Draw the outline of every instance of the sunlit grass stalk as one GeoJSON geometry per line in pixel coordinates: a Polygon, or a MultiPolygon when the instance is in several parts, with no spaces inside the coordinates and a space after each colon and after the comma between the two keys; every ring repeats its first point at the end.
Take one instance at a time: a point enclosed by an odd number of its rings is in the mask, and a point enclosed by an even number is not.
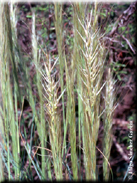
{"type": "Polygon", "coordinates": [[[81,74],[82,88],[82,93],[79,93],[83,102],[84,120],[82,124],[83,126],[83,142],[84,154],[84,158],[86,173],[86,179],[89,180],[97,180],[96,167],[96,143],[98,135],[99,124],[100,120],[99,117],[100,97],[100,93],[102,89],[105,84],[101,85],[102,77],[104,69],[104,65],[105,61],[104,56],[104,51],[103,44],[101,41],[101,36],[99,32],[98,28],[96,24],[94,25],[94,21],[96,21],[97,17],[96,11],[94,12],[91,11],[91,13],[89,18],[83,25],[79,18],[78,20],[86,35],[82,36],[78,30],[77,31],[82,40],[84,45],[84,49],[80,48],[82,55],[81,59],[83,60],[84,57],[84,64],[79,64],[80,69],[81,71],[80,76],[81,74]],[[92,28],[92,23],[94,26],[92,28]]]}
{"type": "MultiPolygon", "coordinates": [[[[3,128],[3,132],[1,128],[1,157],[3,156],[3,150],[2,145],[4,145],[7,152],[7,165],[8,177],[9,181],[11,179],[10,164],[9,147],[9,138],[10,130],[8,110],[8,99],[7,86],[9,85],[8,81],[9,75],[8,77],[9,73],[9,67],[7,70],[7,66],[8,64],[5,65],[4,62],[2,62],[1,67],[2,71],[1,76],[1,90],[2,98],[1,115],[1,120],[3,121],[1,121],[3,128]],[[5,140],[4,138],[5,136],[5,140]]],[[[8,55],[3,55],[6,56],[8,55]]],[[[4,168],[4,165],[3,166],[4,168]]]]}
{"type": "Polygon", "coordinates": [[[11,26],[12,36],[13,46],[12,44],[13,48],[14,57],[16,68],[17,71],[18,69],[18,65],[20,61],[19,52],[17,37],[17,18],[16,13],[17,9],[17,5],[15,5],[15,4],[11,2],[9,7],[10,11],[10,18],[11,26]]]}
{"type": "MultiPolygon", "coordinates": [[[[3,151],[2,144],[6,147],[6,149],[8,152],[7,160],[8,164],[7,167],[8,173],[8,177],[10,181],[10,166],[9,149],[9,119],[8,112],[7,113],[6,109],[8,110],[8,102],[7,85],[9,84],[8,81],[9,76],[9,71],[8,62],[6,65],[6,60],[7,54],[5,53],[3,44],[1,44],[0,51],[4,54],[0,54],[1,58],[0,57],[1,65],[1,78],[0,76],[1,82],[1,101],[2,99],[1,104],[2,104],[1,107],[0,116],[1,114],[1,127],[2,127],[0,132],[1,137],[0,141],[1,139],[1,159],[3,155],[3,151]],[[4,136],[5,134],[5,138],[4,140],[4,136]],[[5,143],[4,141],[5,139],[5,143]]],[[[5,39],[6,38],[2,36],[3,34],[3,33],[0,28],[0,39],[1,43],[4,43],[5,39]],[[3,37],[4,39],[4,40],[2,39],[3,37]]],[[[1,21],[0,21],[1,24],[3,22],[1,21]]],[[[2,10],[1,12],[3,12],[2,10]]],[[[4,168],[4,165],[3,166],[4,168]]]]}
{"type": "Polygon", "coordinates": [[[72,165],[73,177],[74,180],[78,180],[78,167],[77,162],[76,145],[76,127],[75,110],[75,101],[74,84],[74,79],[76,75],[74,66],[72,60],[71,64],[72,64],[70,69],[72,70],[69,73],[68,70],[67,64],[65,61],[66,70],[67,90],[67,112],[66,119],[69,125],[69,134],[70,138],[71,152],[71,161],[72,165]]]}
{"type": "Polygon", "coordinates": [[[15,60],[14,50],[13,49],[14,45],[12,35],[15,36],[12,34],[12,30],[10,16],[10,11],[9,6],[6,2],[4,5],[3,23],[3,31],[5,32],[3,32],[7,38],[5,39],[7,39],[8,47],[7,49],[9,49],[9,58],[11,62],[12,65],[13,75],[15,85],[18,98],[18,99],[21,105],[21,95],[19,85],[17,74],[17,72],[15,60]]]}
{"type": "MultiPolygon", "coordinates": [[[[37,77],[36,85],[37,83],[38,94],[40,99],[39,104],[40,102],[40,125],[39,123],[40,127],[39,126],[41,133],[39,133],[40,138],[41,142],[41,145],[42,149],[41,147],[42,163],[42,174],[44,180],[46,178],[45,171],[46,164],[45,163],[45,148],[44,150],[45,144],[45,140],[47,136],[46,130],[45,127],[46,127],[45,122],[46,124],[45,120],[44,109],[43,105],[44,105],[43,95],[41,81],[41,75],[38,71],[37,69],[36,74],[36,79],[37,77]]],[[[37,42],[36,38],[35,27],[35,14],[33,11],[33,15],[32,20],[33,20],[32,25],[32,41],[33,55],[33,59],[36,66],[39,67],[40,62],[40,58],[38,54],[37,42]]]]}
{"type": "Polygon", "coordinates": [[[112,123],[113,119],[114,103],[114,82],[112,76],[112,71],[108,67],[106,81],[107,81],[105,89],[106,89],[105,94],[104,101],[105,99],[105,106],[104,123],[104,130],[103,147],[103,152],[104,156],[103,163],[103,179],[106,181],[110,180],[109,179],[110,166],[109,168],[108,163],[110,155],[111,148],[112,142],[112,123]]]}
{"type": "MultiPolygon", "coordinates": [[[[63,44],[63,40],[64,36],[63,29],[62,12],[62,7],[63,5],[59,3],[55,3],[54,5],[55,17],[55,27],[56,33],[57,45],[59,58],[59,62],[60,78],[61,88],[61,92],[63,92],[64,88],[64,81],[63,77],[64,73],[64,60],[65,48],[63,44]]],[[[62,101],[63,117],[64,132],[63,147],[64,147],[62,151],[62,157],[63,155],[66,151],[65,146],[66,148],[66,139],[65,141],[67,130],[67,124],[65,122],[65,112],[64,99],[64,95],[62,95],[62,101]]]]}
{"type": "MultiPolygon", "coordinates": [[[[15,107],[17,104],[14,105],[13,99],[13,95],[12,91],[10,87],[10,82],[9,80],[8,93],[8,97],[9,105],[8,109],[9,117],[10,131],[12,139],[12,149],[13,157],[16,163],[18,168],[13,167],[15,168],[15,176],[16,178],[18,174],[19,175],[20,170],[19,169],[19,161],[20,163],[19,157],[20,153],[19,155],[18,148],[19,136],[17,136],[18,134],[18,127],[17,122],[18,124],[18,119],[17,117],[15,121],[14,110],[15,109],[15,114],[18,114],[17,107],[15,108],[15,107]]],[[[16,97],[16,92],[14,95],[15,99],[16,97]]]]}
{"type": "MultiPolygon", "coordinates": [[[[78,93],[81,93],[82,91],[82,83],[80,78],[80,74],[79,65],[81,65],[83,62],[84,61],[80,58],[79,49],[80,48],[84,49],[83,48],[84,45],[82,40],[78,33],[78,32],[82,35],[84,35],[84,31],[82,27],[81,27],[79,22],[78,19],[78,17],[83,24],[84,24],[84,19],[85,17],[84,10],[86,6],[85,3],[74,3],[73,6],[73,22],[74,40],[73,58],[73,67],[74,71],[75,69],[77,70],[76,74],[77,72],[76,78],[77,76],[77,87],[78,93]]],[[[78,96],[78,144],[80,148],[81,146],[81,131],[82,133],[81,127],[81,123],[83,120],[83,116],[84,116],[83,112],[83,108],[82,101],[79,95],[78,96]]],[[[80,160],[79,163],[79,174],[81,177],[80,169],[81,171],[81,162],[80,160]]],[[[81,150],[79,150],[79,159],[81,160],[81,150]]]]}
{"type": "MultiPolygon", "coordinates": [[[[6,149],[8,152],[7,160],[8,162],[8,175],[9,181],[11,177],[9,176],[11,175],[10,168],[10,164],[9,147],[9,141],[10,129],[10,125],[9,118],[10,120],[9,106],[9,102],[11,102],[8,97],[8,93],[10,86],[11,88],[9,81],[9,65],[8,61],[6,64],[6,60],[7,61],[5,57],[7,57],[8,58],[7,54],[4,51],[2,52],[6,54],[3,54],[4,57],[2,57],[3,62],[2,62],[1,66],[2,70],[1,77],[1,85],[2,91],[1,89],[2,97],[2,112],[1,110],[2,116],[2,121],[4,129],[4,131],[1,137],[3,138],[1,143],[5,145],[6,149]],[[4,144],[4,140],[7,141],[4,144]],[[5,140],[4,138],[4,134],[5,136],[5,140]]],[[[14,115],[13,111],[12,114],[13,115],[14,115]]]]}
{"type": "MultiPolygon", "coordinates": [[[[17,77],[17,85],[15,81],[14,84],[14,93],[11,92],[11,100],[13,95],[14,95],[14,103],[12,100],[13,104],[13,107],[9,108],[11,109],[11,114],[15,109],[15,116],[13,118],[12,124],[13,128],[13,132],[11,133],[15,133],[14,140],[14,148],[16,152],[15,154],[17,153],[15,161],[17,164],[17,171],[15,175],[15,180],[20,174],[20,159],[19,161],[20,155],[20,139],[19,134],[18,117],[18,108],[17,104],[19,101],[19,105],[21,108],[21,96],[19,84],[18,79],[17,77]],[[19,95],[18,97],[18,93],[19,91],[19,95]],[[16,123],[16,128],[15,126],[16,123]]],[[[12,43],[13,48],[12,51],[14,51],[10,54],[13,54],[15,64],[16,70],[15,68],[16,72],[15,74],[16,76],[19,61],[19,57],[18,52],[14,53],[16,49],[17,45],[17,34],[16,23],[17,25],[16,16],[16,6],[13,10],[13,3],[11,3],[9,8],[10,8],[10,18],[11,25],[12,39],[13,45],[12,43]]]]}

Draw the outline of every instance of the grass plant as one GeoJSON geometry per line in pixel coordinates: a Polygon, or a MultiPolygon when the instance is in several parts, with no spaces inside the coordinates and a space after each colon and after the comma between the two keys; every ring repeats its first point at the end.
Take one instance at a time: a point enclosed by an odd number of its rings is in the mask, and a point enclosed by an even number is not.
{"type": "Polygon", "coordinates": [[[18,81],[14,55],[13,51],[12,32],[10,18],[10,14],[8,4],[0,4],[1,12],[1,28],[0,32],[1,44],[1,49],[0,47],[1,53],[1,89],[2,101],[1,112],[2,114],[4,133],[2,129],[1,135],[6,137],[6,140],[5,138],[8,154],[8,178],[11,179],[10,154],[9,144],[10,142],[10,138],[11,136],[12,145],[12,149],[13,157],[16,163],[16,167],[13,167],[13,168],[15,172],[15,178],[19,173],[19,155],[20,151],[19,146],[19,136],[18,132],[17,113],[17,97],[20,102],[21,100],[19,93],[20,90],[18,81]],[[12,65],[13,73],[12,77],[11,78],[10,72],[10,64],[12,65]],[[13,87],[12,89],[11,83],[11,79],[13,80],[13,87]],[[14,103],[13,100],[13,95],[14,97],[14,103]],[[14,114],[15,111],[15,116],[14,114]]]}
{"type": "Polygon", "coordinates": [[[96,17],[97,15],[95,11],[94,15],[94,19],[93,20],[93,16],[91,11],[90,19],[91,20],[87,21],[85,26],[82,24],[80,20],[79,20],[82,27],[83,27],[86,36],[82,36],[79,32],[79,35],[83,41],[84,45],[84,49],[81,48],[81,59],[84,60],[83,64],[79,64],[80,70],[80,76],[82,83],[82,90],[81,94],[80,94],[83,106],[83,120],[82,124],[83,128],[83,137],[84,157],[86,173],[86,179],[88,180],[93,179],[91,180],[95,180],[97,179],[96,168],[96,144],[98,136],[98,132],[100,120],[99,118],[100,114],[100,95],[101,91],[105,84],[105,83],[101,84],[104,69],[105,57],[105,50],[103,44],[101,40],[102,35],[100,35],[99,30],[95,22],[93,22],[93,28],[92,30],[91,22],[92,20],[96,21],[95,15],[96,17]],[[91,161],[88,160],[91,159],[91,161]]]}
{"type": "MultiPolygon", "coordinates": [[[[61,180],[65,179],[78,180],[83,180],[85,175],[85,180],[98,180],[96,157],[96,150],[101,112],[101,93],[103,88],[107,89],[105,95],[104,132],[104,141],[103,152],[104,156],[103,167],[103,173],[105,181],[109,179],[109,170],[108,163],[111,147],[111,135],[112,119],[114,104],[114,98],[113,91],[114,87],[110,70],[108,70],[107,80],[103,83],[103,74],[105,70],[105,60],[107,52],[104,46],[104,34],[102,34],[97,24],[98,16],[98,5],[96,2],[88,17],[86,14],[86,4],[82,3],[72,3],[73,11],[73,16],[74,48],[68,58],[65,54],[65,45],[63,45],[64,34],[63,30],[62,11],[63,7],[62,4],[54,4],[55,18],[55,24],[58,52],[58,56],[56,59],[42,48],[38,43],[35,21],[35,11],[32,15],[32,53],[33,57],[31,63],[35,66],[36,78],[34,85],[37,91],[38,99],[33,95],[31,82],[29,76],[29,69],[23,59],[17,42],[16,21],[16,12],[12,5],[9,12],[9,4],[1,4],[0,19],[1,17],[0,26],[0,77],[1,81],[0,88],[1,89],[0,98],[2,102],[0,108],[0,125],[1,129],[0,138],[1,143],[0,154],[0,167],[7,167],[8,179],[14,179],[14,180],[27,178],[31,179],[27,174],[25,167],[21,168],[21,163],[24,159],[21,155],[21,147],[25,150],[27,154],[28,170],[32,171],[32,165],[37,175],[40,180],[61,180]],[[31,134],[27,134],[27,131],[23,132],[20,125],[25,125],[25,120],[23,116],[23,107],[24,97],[26,97],[32,110],[33,124],[31,122],[31,134]],[[39,140],[36,151],[31,151],[34,145],[32,132],[35,123],[39,140]],[[21,91],[18,75],[20,73],[24,90],[21,91]],[[41,160],[38,160],[37,152],[39,148],[41,151],[41,160]],[[78,117],[76,117],[76,104],[78,107],[78,117]],[[30,135],[30,142],[27,141],[27,135],[30,135]],[[85,171],[84,176],[81,172],[82,167],[85,171]],[[39,102],[39,109],[35,106],[39,102]],[[56,73],[59,68],[59,74],[56,73]],[[6,149],[3,148],[6,143],[6,149]],[[19,108],[17,104],[19,100],[19,108]],[[26,173],[21,172],[26,171],[26,173]]],[[[5,179],[3,171],[0,176],[0,180],[5,179]]]]}

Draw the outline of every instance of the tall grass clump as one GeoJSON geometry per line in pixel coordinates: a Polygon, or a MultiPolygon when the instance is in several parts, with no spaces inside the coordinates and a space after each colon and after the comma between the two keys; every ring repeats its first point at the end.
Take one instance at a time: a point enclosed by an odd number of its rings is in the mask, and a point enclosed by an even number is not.
{"type": "MultiPolygon", "coordinates": [[[[63,27],[63,19],[62,15],[63,5],[55,2],[54,7],[55,17],[54,21],[57,41],[58,57],[53,59],[52,55],[47,52],[48,49],[42,49],[43,45],[39,45],[39,41],[36,30],[36,15],[34,10],[32,13],[32,30],[30,30],[32,39],[32,53],[31,64],[35,66],[36,73],[31,82],[29,75],[30,70],[23,59],[17,41],[17,35],[15,10],[12,5],[9,13],[9,4],[1,4],[0,9],[0,81],[0,116],[0,168],[6,167],[8,174],[8,179],[22,179],[27,176],[27,170],[31,171],[34,168],[38,178],[41,180],[64,180],[66,177],[72,180],[98,180],[96,157],[98,135],[100,123],[100,117],[103,116],[104,133],[103,148],[103,174],[104,180],[109,180],[109,159],[112,141],[111,138],[112,119],[114,107],[114,84],[112,74],[109,68],[107,71],[107,78],[103,81],[103,75],[105,71],[105,64],[107,52],[103,42],[105,38],[98,26],[98,15],[99,6],[96,2],[88,15],[87,14],[88,4],[82,3],[71,3],[73,12],[73,28],[74,38],[73,36],[74,46],[72,52],[69,53],[70,57],[65,54],[64,36],[63,27]],[[24,127],[24,133],[20,127],[26,124],[23,115],[23,108],[24,96],[28,100],[32,113],[32,121],[27,129],[31,126],[31,134],[27,134],[24,127]],[[27,169],[21,166],[24,157],[21,157],[21,148],[27,152],[27,169]],[[33,141],[33,136],[34,124],[36,124],[36,129],[38,136],[39,144],[33,141]],[[103,89],[105,90],[104,97],[105,108],[102,112],[101,103],[101,93],[103,89]],[[37,92],[37,97],[33,96],[32,83],[33,83],[37,92]],[[41,159],[36,155],[39,148],[41,159]],[[20,83],[22,83],[24,89],[20,90],[20,83]],[[34,144],[38,150],[32,151],[34,144]],[[20,82],[17,75],[20,74],[21,81],[20,82]],[[30,142],[27,141],[28,136],[30,136],[30,142]],[[26,171],[23,176],[22,171],[26,171]],[[16,105],[19,100],[19,106],[16,105]]],[[[4,175],[2,171],[0,175],[0,180],[4,180],[4,175]]]]}
{"type": "MultiPolygon", "coordinates": [[[[78,67],[80,71],[78,76],[80,79],[82,84],[81,87],[81,91],[78,87],[78,94],[81,98],[81,102],[83,107],[83,112],[81,112],[83,116],[83,118],[81,122],[82,127],[83,145],[84,161],[85,165],[86,177],[87,180],[97,180],[96,165],[96,144],[98,136],[98,132],[100,123],[100,95],[101,91],[105,84],[104,82],[102,85],[102,78],[104,70],[105,58],[106,52],[103,43],[103,35],[101,35],[100,31],[97,24],[97,15],[98,17],[97,8],[97,3],[95,3],[95,9],[91,11],[89,18],[88,20],[88,17],[84,23],[83,23],[77,13],[77,20],[79,23],[79,27],[80,25],[83,30],[83,36],[76,28],[75,32],[77,31],[78,34],[83,44],[83,47],[79,46],[77,46],[78,52],[79,54],[80,52],[80,60],[77,66],[78,67]]],[[[76,45],[81,45],[82,44],[78,44],[76,45]]]]}
{"type": "Polygon", "coordinates": [[[55,3],[55,26],[57,41],[58,48],[59,62],[60,74],[61,92],[63,92],[64,86],[64,68],[66,73],[66,78],[67,84],[66,82],[67,94],[67,99],[66,114],[66,118],[65,120],[64,101],[64,97],[62,94],[62,101],[63,119],[64,131],[63,148],[62,155],[66,154],[66,136],[67,132],[69,133],[71,150],[71,160],[72,164],[73,180],[78,180],[77,158],[76,151],[76,134],[75,115],[75,100],[74,83],[76,74],[75,73],[75,67],[73,57],[71,60],[71,68],[68,68],[68,65],[66,61],[65,50],[65,45],[63,45],[63,41],[64,33],[62,27],[63,29],[62,12],[62,4],[55,3]],[[71,70],[69,73],[68,69],[72,69],[71,70]],[[64,67],[65,65],[65,69],[64,67]]]}
{"type": "Polygon", "coordinates": [[[27,69],[24,66],[20,52],[17,41],[15,16],[15,12],[12,8],[10,9],[8,3],[1,3],[0,5],[1,10],[1,14],[0,38],[1,42],[0,47],[1,73],[0,77],[1,81],[1,100],[2,100],[0,108],[1,118],[0,117],[2,127],[0,132],[1,140],[0,144],[2,149],[1,154],[3,163],[3,167],[6,167],[6,171],[9,177],[3,177],[12,180],[22,179],[27,173],[23,173],[21,167],[22,161],[20,161],[20,146],[21,141],[23,142],[24,146],[29,158],[30,164],[32,163],[40,179],[42,174],[38,164],[31,158],[32,148],[30,142],[30,146],[24,139],[24,134],[20,130],[20,123],[23,123],[22,108],[22,96],[23,92],[21,92],[17,75],[17,71],[18,63],[23,73],[24,80],[22,81],[26,88],[26,94],[30,100],[31,105],[33,103],[32,107],[34,115],[36,122],[38,121],[37,113],[36,112],[34,99],[31,88],[27,73],[27,69]],[[18,102],[21,111],[19,113],[17,104],[18,102]],[[23,81],[28,81],[26,83],[23,81]]]}
{"type": "Polygon", "coordinates": [[[0,49],[1,75],[0,80],[1,78],[1,96],[2,100],[1,111],[1,126],[3,122],[3,126],[1,129],[1,135],[3,138],[3,144],[1,140],[2,154],[2,155],[4,159],[3,152],[7,153],[7,156],[8,159],[6,167],[7,167],[8,177],[10,179],[12,178],[11,173],[11,167],[10,162],[11,164],[10,149],[9,150],[10,143],[10,139],[12,139],[12,147],[13,161],[17,162],[16,163],[16,166],[12,166],[13,169],[15,173],[16,178],[19,174],[19,155],[20,151],[19,144],[18,121],[17,104],[17,97],[19,101],[21,101],[20,94],[19,84],[18,82],[17,73],[13,48],[12,32],[10,18],[10,13],[8,4],[6,4],[0,3],[1,15],[0,17],[1,19],[0,34],[0,49]],[[13,88],[11,85],[11,78],[13,81],[13,88]],[[12,66],[12,70],[10,70],[10,65],[12,66]],[[14,115],[14,111],[15,113],[17,115],[14,115]],[[13,95],[14,97],[14,102],[13,99],[13,95]],[[6,149],[3,148],[6,147],[6,149]],[[7,152],[6,151],[7,148],[7,152]]]}

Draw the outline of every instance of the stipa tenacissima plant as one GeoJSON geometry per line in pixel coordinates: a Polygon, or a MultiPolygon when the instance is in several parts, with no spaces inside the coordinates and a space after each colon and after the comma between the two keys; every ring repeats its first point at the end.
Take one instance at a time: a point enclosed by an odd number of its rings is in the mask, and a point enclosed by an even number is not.
{"type": "Polygon", "coordinates": [[[65,90],[62,93],[58,98],[59,82],[55,82],[54,77],[55,74],[53,70],[56,63],[57,63],[58,59],[55,62],[53,66],[51,66],[51,62],[49,56],[50,55],[46,55],[47,60],[45,64],[45,70],[42,74],[42,71],[41,73],[43,77],[43,81],[42,85],[44,89],[45,106],[45,110],[48,116],[49,132],[51,149],[53,158],[54,166],[55,171],[56,179],[61,179],[63,178],[62,173],[62,168],[61,143],[62,139],[61,141],[62,134],[61,136],[61,120],[58,109],[58,104],[65,90]]]}
{"type": "MultiPolygon", "coordinates": [[[[45,105],[45,111],[47,116],[48,126],[49,135],[52,154],[56,180],[60,180],[63,179],[62,170],[62,154],[61,145],[62,141],[61,128],[61,119],[59,113],[60,113],[58,109],[58,102],[59,104],[61,98],[65,91],[65,88],[62,92],[60,96],[58,96],[58,92],[60,83],[59,80],[55,81],[56,70],[55,68],[57,61],[58,63],[58,59],[57,58],[53,65],[52,66],[50,55],[44,52],[43,48],[42,50],[43,56],[37,54],[37,43],[35,31],[35,14],[33,14],[33,29],[32,27],[33,33],[32,42],[33,48],[34,62],[38,70],[42,77],[42,81],[38,73],[37,82],[41,81],[38,86],[37,85],[39,91],[39,95],[41,95],[42,91],[44,91],[43,97],[45,99],[43,104],[43,98],[41,99],[40,103],[42,107],[42,111],[43,109],[43,105],[45,105]],[[44,65],[44,69],[41,68],[37,60],[38,57],[43,59],[44,61],[45,59],[44,65]],[[40,89],[40,88],[42,85],[43,89],[44,90],[40,89]]],[[[46,128],[45,127],[45,123],[46,121],[44,120],[44,127],[40,126],[42,134],[43,132],[43,128],[46,128]]],[[[43,138],[41,138],[41,142],[42,141],[46,139],[43,135],[43,138]]],[[[43,168],[43,174],[44,172],[44,166],[43,168]]],[[[44,148],[44,143],[43,145],[43,150],[44,148]]]]}
{"type": "MultiPolygon", "coordinates": [[[[31,146],[25,146],[29,159],[31,160],[36,171],[40,179],[54,179],[54,172],[56,180],[64,179],[64,171],[62,167],[62,162],[64,165],[64,158],[62,158],[65,151],[67,155],[66,137],[67,131],[69,135],[71,163],[67,165],[68,174],[71,178],[71,173],[74,180],[85,178],[81,173],[81,168],[84,173],[82,157],[83,155],[81,148],[77,154],[77,129],[75,115],[75,104],[76,106],[75,97],[77,97],[75,92],[77,88],[79,96],[78,101],[78,125],[79,147],[83,144],[84,159],[84,166],[87,180],[97,180],[96,165],[96,144],[98,136],[98,131],[101,111],[100,110],[100,95],[102,88],[106,85],[105,106],[106,104],[105,113],[104,128],[106,132],[104,136],[104,149],[103,153],[105,158],[103,168],[105,179],[106,181],[108,178],[108,162],[105,160],[109,158],[111,143],[110,139],[111,133],[112,112],[113,102],[111,93],[112,89],[111,84],[111,76],[108,75],[110,80],[102,84],[102,76],[104,71],[105,55],[105,50],[103,44],[103,35],[101,35],[96,24],[97,18],[96,11],[97,6],[95,6],[95,11],[93,11],[94,17],[91,14],[90,18],[84,24],[84,15],[82,13],[85,8],[86,7],[79,3],[73,6],[74,16],[74,47],[70,61],[70,69],[69,66],[68,60],[64,62],[66,56],[62,52],[62,48],[59,44],[63,41],[61,32],[59,35],[60,28],[59,25],[62,24],[62,18],[59,20],[57,15],[58,13],[62,16],[62,7],[60,6],[56,7],[56,33],[58,37],[59,64],[60,69],[63,74],[64,64],[61,62],[65,63],[66,81],[66,85],[67,91],[64,99],[67,104],[66,111],[66,118],[61,119],[58,105],[64,93],[63,75],[57,82],[54,80],[56,73],[56,66],[58,59],[53,64],[49,55],[43,51],[43,55],[38,53],[38,49],[35,32],[35,19],[34,15],[32,16],[33,20],[32,25],[32,37],[33,61],[36,66],[36,85],[39,97],[39,101],[40,107],[38,111],[35,107],[35,100],[31,89],[31,85],[27,82],[28,89],[26,88],[30,105],[31,106],[37,127],[37,130],[41,144],[41,164],[42,172],[39,167],[35,165],[30,156],[31,146]],[[50,163],[46,153],[47,137],[49,133],[49,138],[52,156],[52,161],[50,163]],[[45,62],[43,70],[40,66],[40,62],[41,58],[45,62]],[[59,97],[59,85],[61,85],[61,94],[59,97]],[[61,124],[65,124],[63,129],[61,124]],[[49,126],[46,128],[46,123],[49,126]],[[83,143],[80,142],[82,138],[83,143]],[[44,118],[46,113],[46,119],[44,118]],[[63,130],[63,136],[61,133],[63,130]],[[53,163],[53,169],[51,163],[53,163]],[[48,174],[46,171],[48,168],[48,174]]],[[[9,105],[5,97],[5,109],[9,111],[9,115],[10,116],[5,115],[5,123],[12,119],[12,125],[15,121],[13,117],[11,119],[12,111],[14,110],[13,106],[9,105]]],[[[8,164],[9,180],[11,176],[10,162],[8,157],[8,164]]],[[[12,98],[12,94],[10,90],[4,91],[8,92],[3,97],[9,96],[9,98],[12,98]]],[[[16,148],[13,148],[15,153],[13,153],[18,155],[16,148]]],[[[17,126],[11,131],[17,131],[18,127],[17,126]]],[[[5,61],[8,52],[5,52],[5,61]]],[[[11,105],[13,102],[12,100],[8,100],[11,105]]],[[[19,141],[15,144],[17,148],[19,141]]],[[[17,170],[16,176],[20,170],[17,170]]],[[[11,141],[15,142],[16,138],[11,141]]],[[[6,86],[7,82],[3,84],[6,86]]],[[[7,74],[8,70],[6,70],[7,74]]]]}
{"type": "Polygon", "coordinates": [[[86,23],[85,21],[85,25],[82,24],[79,18],[78,19],[79,22],[84,31],[84,36],[83,36],[78,32],[79,35],[83,41],[84,46],[83,50],[82,48],[77,48],[81,50],[81,59],[82,61],[80,65],[79,63],[80,71],[80,76],[82,83],[82,90],[79,94],[81,97],[82,102],[83,100],[83,106],[84,116],[82,124],[83,128],[82,130],[83,134],[84,157],[86,173],[86,179],[89,180],[95,180],[97,179],[96,168],[96,144],[98,136],[98,132],[100,123],[100,94],[102,89],[105,85],[105,83],[102,84],[102,78],[104,70],[105,58],[105,51],[102,38],[103,38],[103,35],[101,35],[99,30],[96,24],[97,14],[98,13],[94,12],[94,18],[92,15],[92,10],[91,13],[90,18],[86,23]]]}

